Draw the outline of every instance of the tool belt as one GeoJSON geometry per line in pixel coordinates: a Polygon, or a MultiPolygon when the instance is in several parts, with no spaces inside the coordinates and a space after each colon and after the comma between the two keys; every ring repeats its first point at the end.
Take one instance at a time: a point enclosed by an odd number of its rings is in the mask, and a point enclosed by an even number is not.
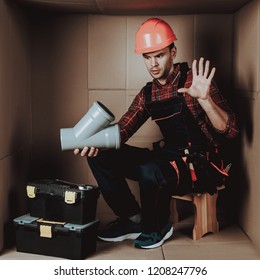
{"type": "Polygon", "coordinates": [[[171,154],[168,160],[176,172],[178,180],[177,188],[175,194],[180,195],[184,195],[188,193],[200,193],[207,192],[210,194],[216,193],[217,187],[223,184],[228,176],[228,172],[230,168],[231,164],[226,165],[221,154],[221,153],[217,147],[207,146],[203,147],[201,146],[191,145],[186,147],[169,149],[167,148],[167,144],[162,147],[162,141],[154,143],[154,151],[159,154],[163,155],[167,154],[167,149],[171,154]]]}

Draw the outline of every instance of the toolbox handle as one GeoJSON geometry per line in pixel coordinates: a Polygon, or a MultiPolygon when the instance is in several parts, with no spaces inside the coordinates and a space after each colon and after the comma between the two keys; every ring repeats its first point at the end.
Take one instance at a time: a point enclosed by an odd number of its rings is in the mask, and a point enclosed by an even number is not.
{"type": "Polygon", "coordinates": [[[75,186],[73,187],[78,188],[80,186],[84,186],[84,184],[80,185],[82,184],[76,184],[71,182],[58,179],[55,179],[56,182],[64,184],[70,186],[75,186]]]}
{"type": "Polygon", "coordinates": [[[79,189],[80,190],[91,190],[95,187],[85,184],[78,184],[67,181],[62,180],[58,179],[55,179],[56,182],[61,183],[68,186],[72,186],[79,189]]]}

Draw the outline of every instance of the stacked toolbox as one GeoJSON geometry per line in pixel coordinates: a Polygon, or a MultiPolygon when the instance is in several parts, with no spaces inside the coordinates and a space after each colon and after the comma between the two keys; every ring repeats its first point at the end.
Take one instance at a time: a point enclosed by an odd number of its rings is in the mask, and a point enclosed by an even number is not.
{"type": "Polygon", "coordinates": [[[30,213],[14,219],[15,230],[16,234],[16,251],[54,256],[71,259],[84,259],[96,250],[96,238],[99,221],[95,219],[97,202],[100,192],[98,187],[83,184],[81,185],[59,180],[38,180],[28,184],[26,188],[28,198],[30,213]]]}

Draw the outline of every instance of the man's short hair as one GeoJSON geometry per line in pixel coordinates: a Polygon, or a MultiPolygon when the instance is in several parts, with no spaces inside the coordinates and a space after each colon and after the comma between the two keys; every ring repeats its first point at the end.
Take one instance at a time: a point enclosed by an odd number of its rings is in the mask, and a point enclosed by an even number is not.
{"type": "Polygon", "coordinates": [[[173,41],[168,47],[169,47],[170,51],[175,47],[175,45],[173,41]]]}

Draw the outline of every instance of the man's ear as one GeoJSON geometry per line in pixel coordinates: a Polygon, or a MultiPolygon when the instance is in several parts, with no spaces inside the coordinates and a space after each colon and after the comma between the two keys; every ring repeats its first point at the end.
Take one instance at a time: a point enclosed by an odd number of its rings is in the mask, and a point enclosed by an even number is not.
{"type": "Polygon", "coordinates": [[[171,54],[172,60],[174,60],[177,54],[177,48],[174,46],[171,50],[171,54]]]}

